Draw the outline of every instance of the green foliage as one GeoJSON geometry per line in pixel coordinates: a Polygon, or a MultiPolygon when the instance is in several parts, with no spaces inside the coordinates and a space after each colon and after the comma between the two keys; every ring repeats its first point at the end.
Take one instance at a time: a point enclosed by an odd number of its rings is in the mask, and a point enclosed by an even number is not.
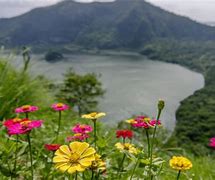
{"type": "Polygon", "coordinates": [[[14,108],[17,107],[27,104],[33,104],[41,106],[44,106],[51,101],[53,101],[52,95],[49,93],[47,88],[45,88],[44,82],[36,78],[30,76],[26,73],[22,71],[15,70],[10,64],[8,59],[1,59],[0,62],[0,102],[5,105],[0,106],[0,118],[1,120],[9,118],[11,118],[11,112],[14,112],[14,108]]]}
{"type": "Polygon", "coordinates": [[[102,88],[102,84],[98,79],[97,75],[93,73],[89,73],[84,75],[80,75],[74,72],[74,70],[70,69],[65,75],[64,82],[61,88],[60,93],[58,96],[64,99],[69,104],[77,106],[79,115],[90,112],[91,111],[95,111],[97,107],[99,97],[103,96],[104,92],[102,88]]]}

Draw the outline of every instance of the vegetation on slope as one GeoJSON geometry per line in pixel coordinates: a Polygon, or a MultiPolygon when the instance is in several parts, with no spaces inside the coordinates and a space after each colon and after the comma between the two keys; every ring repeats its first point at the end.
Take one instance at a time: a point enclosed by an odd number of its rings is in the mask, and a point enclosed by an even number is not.
{"type": "Polygon", "coordinates": [[[174,136],[176,138],[179,145],[186,148],[188,150],[193,152],[198,155],[203,154],[207,154],[209,151],[208,147],[209,139],[215,135],[214,131],[215,125],[214,121],[215,117],[215,65],[215,42],[205,42],[200,43],[196,42],[161,41],[149,44],[141,51],[142,54],[147,56],[152,59],[175,63],[179,64],[202,73],[205,78],[205,87],[202,89],[196,92],[191,96],[181,102],[181,105],[177,111],[176,115],[177,121],[174,136]]]}

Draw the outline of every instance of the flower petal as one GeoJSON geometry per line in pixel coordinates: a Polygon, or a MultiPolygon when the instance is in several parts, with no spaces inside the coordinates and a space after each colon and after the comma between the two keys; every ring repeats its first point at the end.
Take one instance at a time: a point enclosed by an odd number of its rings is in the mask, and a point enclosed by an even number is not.
{"type": "Polygon", "coordinates": [[[62,162],[68,162],[68,159],[64,158],[65,157],[55,156],[53,159],[54,164],[55,163],[62,162]]]}
{"type": "Polygon", "coordinates": [[[66,145],[62,145],[62,147],[61,145],[59,149],[65,154],[67,155],[72,153],[71,152],[68,146],[66,145]]]}
{"type": "Polygon", "coordinates": [[[75,152],[80,155],[89,147],[89,144],[85,142],[72,142],[71,144],[70,142],[70,147],[73,153],[74,152],[75,152]]]}
{"type": "Polygon", "coordinates": [[[74,166],[72,166],[68,169],[68,173],[72,174],[76,172],[76,166],[72,165],[74,166]]]}
{"type": "Polygon", "coordinates": [[[80,159],[81,159],[88,156],[94,155],[96,152],[94,148],[91,147],[89,148],[85,151],[84,151],[80,157],[80,159]]]}
{"type": "Polygon", "coordinates": [[[86,158],[88,159],[83,159],[79,160],[79,163],[83,166],[87,167],[91,166],[92,162],[93,161],[96,159],[90,158],[92,159],[88,158],[90,159],[86,158]]]}
{"type": "Polygon", "coordinates": [[[81,164],[79,164],[75,166],[77,171],[82,172],[85,170],[85,167],[80,165],[81,164]]]}
{"type": "Polygon", "coordinates": [[[63,172],[64,172],[70,168],[70,165],[69,164],[65,164],[65,165],[59,167],[59,170],[63,172]]]}

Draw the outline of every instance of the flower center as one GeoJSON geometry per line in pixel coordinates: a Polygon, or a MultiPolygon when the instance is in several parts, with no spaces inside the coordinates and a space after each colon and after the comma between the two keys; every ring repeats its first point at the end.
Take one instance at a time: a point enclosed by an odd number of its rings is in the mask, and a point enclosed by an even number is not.
{"type": "Polygon", "coordinates": [[[85,130],[86,126],[85,128],[85,125],[80,125],[79,127],[84,130],[85,130]]]}
{"type": "Polygon", "coordinates": [[[74,134],[74,137],[78,137],[82,135],[81,133],[78,133],[74,134]]]}
{"type": "Polygon", "coordinates": [[[77,153],[73,153],[72,155],[71,153],[70,159],[70,163],[78,163],[78,161],[80,157],[77,153]]]}
{"type": "Polygon", "coordinates": [[[90,114],[91,117],[94,117],[98,114],[95,112],[91,113],[90,114]]]}
{"type": "Polygon", "coordinates": [[[55,105],[59,108],[62,108],[64,104],[63,103],[59,103],[55,105]]]}
{"type": "Polygon", "coordinates": [[[28,121],[24,121],[20,123],[22,125],[26,127],[28,126],[31,121],[27,120],[28,121]]]}
{"type": "Polygon", "coordinates": [[[25,110],[29,110],[31,106],[29,105],[25,105],[21,107],[23,108],[21,109],[25,110]]]}
{"type": "Polygon", "coordinates": [[[125,150],[129,150],[130,146],[129,144],[124,144],[124,148],[125,150]]]}
{"type": "Polygon", "coordinates": [[[15,118],[14,117],[13,122],[19,122],[23,120],[19,118],[15,118]]]}

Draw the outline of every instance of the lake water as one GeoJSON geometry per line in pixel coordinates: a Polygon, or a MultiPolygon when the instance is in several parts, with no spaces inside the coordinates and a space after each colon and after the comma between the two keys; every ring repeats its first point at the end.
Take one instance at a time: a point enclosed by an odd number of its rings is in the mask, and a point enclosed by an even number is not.
{"type": "MultiPolygon", "coordinates": [[[[155,61],[148,60],[141,56],[135,55],[67,55],[65,60],[54,63],[49,63],[42,59],[42,56],[38,55],[33,57],[31,64],[31,71],[35,74],[42,74],[56,82],[61,82],[63,77],[62,75],[69,67],[73,67],[76,72],[83,73],[94,72],[101,75],[101,79],[106,90],[105,97],[100,101],[99,110],[107,113],[107,117],[102,120],[110,124],[116,124],[116,122],[130,118],[132,115],[144,113],[151,117],[155,117],[157,112],[157,102],[159,98],[165,99],[166,104],[165,109],[161,117],[162,122],[167,129],[173,130],[175,123],[175,113],[180,104],[180,102],[195,91],[203,87],[204,85],[204,79],[202,75],[177,65],[155,61]]],[[[19,65],[21,60],[20,58],[15,60],[15,64],[19,65]]]]}

